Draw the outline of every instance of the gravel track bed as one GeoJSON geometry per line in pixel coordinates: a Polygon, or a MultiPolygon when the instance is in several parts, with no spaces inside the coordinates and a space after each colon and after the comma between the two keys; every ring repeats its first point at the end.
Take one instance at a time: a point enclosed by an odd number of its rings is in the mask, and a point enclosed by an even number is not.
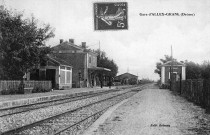
{"type": "MultiPolygon", "coordinates": [[[[94,117],[92,117],[81,123],[80,124],[70,128],[59,134],[62,135],[79,135],[83,133],[89,126],[103,114],[103,112],[104,112],[107,110],[104,111],[101,113],[97,115],[94,117]]],[[[137,93],[135,92],[129,92],[131,93],[127,93],[127,94],[114,99],[110,102],[109,100],[107,104],[107,102],[105,103],[104,101],[103,105],[100,106],[97,106],[100,108],[94,109],[94,107],[89,108],[92,109],[93,112],[92,115],[95,113],[99,112],[99,111],[104,109],[105,108],[109,107],[118,103],[121,101],[122,101],[134,95],[135,94],[137,93]],[[102,108],[101,106],[102,106],[104,107],[102,108]],[[107,105],[108,104],[110,105],[107,105]]],[[[76,117],[79,119],[80,116],[76,117]]]]}
{"type": "Polygon", "coordinates": [[[126,92],[126,90],[125,90],[123,91],[122,91],[111,93],[106,94],[98,96],[80,100],[62,104],[48,107],[46,108],[42,108],[21,113],[16,114],[9,116],[1,117],[0,120],[0,133],[3,132],[13,129],[41,120],[55,115],[70,110],[77,108],[81,106],[86,105],[99,100],[105,99],[111,96],[126,92]]]}
{"type": "MultiPolygon", "coordinates": [[[[19,133],[16,133],[20,135],[39,134],[46,135],[50,134],[54,134],[58,131],[64,128],[70,126],[68,125],[73,125],[78,122],[100,111],[117,103],[135,94],[137,92],[130,92],[123,95],[119,96],[118,96],[114,98],[89,106],[75,112],[63,115],[58,117],[58,118],[50,120],[34,127],[31,129],[26,130],[19,133]]],[[[81,123],[68,129],[61,133],[62,135],[77,134],[81,133],[101,115],[102,113],[97,114],[97,115],[90,118],[89,118],[81,123]]]]}
{"type": "Polygon", "coordinates": [[[93,96],[96,96],[96,94],[107,94],[107,92],[104,93],[103,91],[102,93],[98,93],[90,94],[85,96],[71,97],[67,97],[63,99],[49,101],[42,103],[29,105],[25,106],[21,106],[18,108],[15,107],[15,108],[0,110],[0,117],[6,116],[7,115],[11,115],[15,113],[19,113],[31,110],[47,107],[55,105],[57,105],[69,102],[76,100],[79,100],[93,96]]]}

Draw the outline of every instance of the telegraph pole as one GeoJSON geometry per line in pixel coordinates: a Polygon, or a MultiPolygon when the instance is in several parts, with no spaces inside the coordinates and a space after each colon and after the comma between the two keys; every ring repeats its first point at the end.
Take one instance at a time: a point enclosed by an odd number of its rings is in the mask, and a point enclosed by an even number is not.
{"type": "Polygon", "coordinates": [[[173,57],[172,44],[171,46],[171,62],[170,75],[171,80],[170,85],[171,91],[173,87],[173,57]]]}
{"type": "Polygon", "coordinates": [[[99,51],[100,49],[100,39],[99,41],[99,51]]]}

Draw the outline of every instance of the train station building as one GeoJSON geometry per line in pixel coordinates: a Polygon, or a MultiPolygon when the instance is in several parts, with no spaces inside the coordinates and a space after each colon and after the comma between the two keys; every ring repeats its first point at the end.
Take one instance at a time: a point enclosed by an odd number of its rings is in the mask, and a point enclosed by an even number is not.
{"type": "Polygon", "coordinates": [[[175,80],[173,81],[186,80],[186,65],[183,63],[175,61],[171,62],[173,61],[169,61],[167,62],[162,65],[161,66],[161,84],[167,84],[165,85],[169,84],[171,79],[175,80]]]}
{"type": "Polygon", "coordinates": [[[121,84],[131,84],[131,85],[139,83],[138,82],[138,76],[132,74],[127,72],[128,73],[124,73],[119,75],[115,77],[115,82],[119,82],[121,84]]]}
{"type": "Polygon", "coordinates": [[[79,45],[75,45],[74,40],[75,39],[69,39],[69,41],[62,42],[64,41],[62,40],[60,40],[60,44],[59,44],[51,49],[53,49],[53,56],[55,56],[57,58],[64,60],[70,65],[72,65],[72,87],[76,88],[85,87],[93,87],[99,85],[101,81],[102,82],[105,84],[104,79],[107,78],[106,75],[107,71],[108,72],[112,70],[102,67],[98,67],[97,64],[97,53],[89,49],[87,49],[86,44],[86,42],[82,42],[80,46],[79,45]]]}

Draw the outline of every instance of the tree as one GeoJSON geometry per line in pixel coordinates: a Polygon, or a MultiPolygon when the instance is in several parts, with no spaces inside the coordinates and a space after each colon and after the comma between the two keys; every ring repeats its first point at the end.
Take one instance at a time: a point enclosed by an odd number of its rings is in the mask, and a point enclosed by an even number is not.
{"type": "MultiPolygon", "coordinates": [[[[172,57],[167,55],[164,55],[165,58],[164,59],[160,59],[161,62],[157,62],[156,65],[156,69],[154,71],[155,73],[159,74],[160,78],[161,76],[161,65],[167,62],[172,60],[172,57]]],[[[173,59],[174,61],[177,59],[173,59]]]]}
{"type": "Polygon", "coordinates": [[[188,62],[187,60],[185,61],[186,67],[186,79],[197,79],[201,78],[201,66],[198,64],[191,61],[188,62]]]}
{"type": "Polygon", "coordinates": [[[203,79],[209,79],[210,77],[210,62],[208,61],[204,61],[202,65],[201,66],[201,75],[203,79]]]}
{"type": "Polygon", "coordinates": [[[202,64],[198,64],[191,61],[189,63],[186,59],[185,63],[186,65],[186,79],[209,79],[210,77],[210,63],[208,61],[204,61],[202,64]]]}
{"type": "Polygon", "coordinates": [[[107,57],[105,52],[104,51],[100,51],[99,49],[95,51],[98,53],[97,60],[97,65],[98,67],[102,67],[107,68],[111,70],[111,72],[108,72],[108,75],[112,77],[115,77],[117,75],[118,71],[118,67],[116,63],[112,60],[111,60],[107,57]]]}
{"type": "Polygon", "coordinates": [[[40,27],[38,27],[38,20],[36,20],[33,16],[29,19],[23,19],[23,13],[16,13],[9,11],[6,9],[3,10],[0,10],[0,45],[1,61],[0,65],[2,65],[2,69],[4,73],[1,78],[4,79],[22,79],[23,75],[28,72],[32,69],[39,65],[41,61],[46,59],[45,58],[46,54],[49,53],[49,47],[46,47],[45,43],[49,38],[54,37],[54,29],[51,28],[49,24],[44,24],[40,27]]]}

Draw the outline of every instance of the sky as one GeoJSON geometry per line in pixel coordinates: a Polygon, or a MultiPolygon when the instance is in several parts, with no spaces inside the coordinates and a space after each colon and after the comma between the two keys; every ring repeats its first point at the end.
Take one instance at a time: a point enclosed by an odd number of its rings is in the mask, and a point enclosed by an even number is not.
{"type": "Polygon", "coordinates": [[[179,61],[183,61],[186,60],[195,62],[201,64],[204,60],[208,61],[210,58],[210,0],[120,0],[116,1],[110,0],[54,0],[0,0],[0,2],[4,4],[6,8],[15,9],[18,11],[24,11],[24,15],[28,17],[32,15],[39,20],[40,23],[50,24],[55,30],[55,37],[49,40],[46,44],[52,46],[58,45],[61,38],[67,41],[74,38],[75,44],[80,45],[82,42],[86,42],[88,47],[94,49],[99,49],[99,41],[100,43],[100,49],[106,52],[107,56],[115,61],[119,69],[118,75],[127,72],[140,76],[139,79],[143,78],[147,78],[155,80],[159,79],[159,75],[154,73],[156,66],[156,62],[160,61],[159,59],[164,58],[164,55],[171,55],[171,45],[173,49],[173,57],[179,61]],[[128,2],[128,30],[102,31],[95,31],[94,28],[93,2],[128,2]],[[194,14],[194,16],[139,16],[140,13],[148,14],[151,13],[179,13],[194,14]]]}

